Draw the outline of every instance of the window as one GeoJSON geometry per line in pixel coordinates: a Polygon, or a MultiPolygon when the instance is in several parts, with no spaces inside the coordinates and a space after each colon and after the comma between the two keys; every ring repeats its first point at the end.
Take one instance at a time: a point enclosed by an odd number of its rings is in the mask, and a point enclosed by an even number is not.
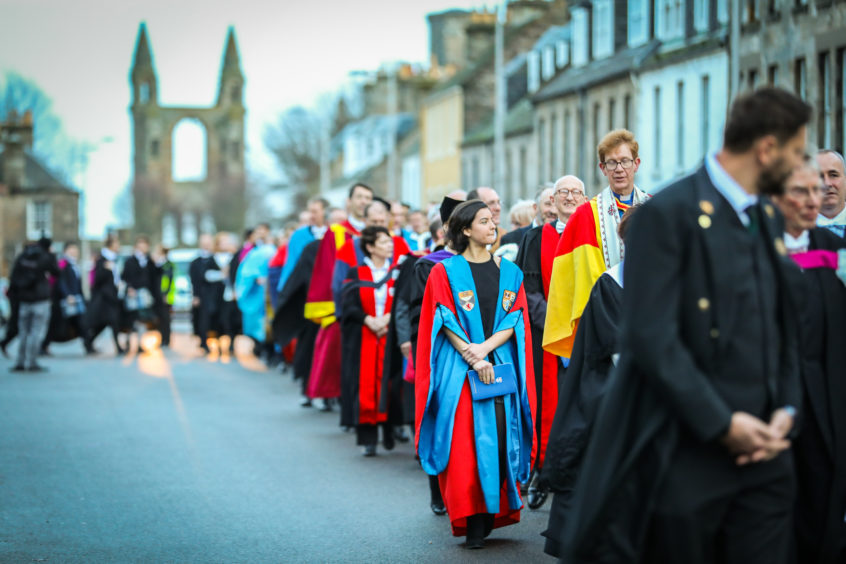
{"type": "Polygon", "coordinates": [[[684,35],[684,0],[656,0],[656,26],[657,34],[661,40],[675,39],[684,35]]]}
{"type": "Polygon", "coordinates": [[[745,0],[742,9],[742,23],[750,23],[758,21],[759,17],[758,4],[758,0],[745,0]]]}
{"type": "Polygon", "coordinates": [[[524,190],[528,185],[527,174],[528,176],[527,157],[527,150],[525,146],[521,146],[519,153],[519,172],[520,184],[519,189],[524,190]]]}
{"type": "Polygon", "coordinates": [[[27,239],[36,240],[42,237],[52,237],[52,203],[46,200],[31,200],[27,202],[27,214],[26,218],[27,232],[27,239]]]}
{"type": "Polygon", "coordinates": [[[204,126],[198,119],[188,118],[180,121],[173,130],[172,137],[172,177],[175,182],[204,180],[207,176],[207,134],[204,126]]]}
{"type": "Polygon", "coordinates": [[[661,124],[661,89],[659,85],[654,88],[653,111],[653,123],[654,129],[653,134],[655,147],[652,153],[654,164],[656,177],[660,176],[660,170],[662,165],[661,160],[662,149],[661,136],[662,127],[661,124]]]}
{"type": "Polygon", "coordinates": [[[701,140],[700,138],[701,153],[704,154],[708,153],[710,142],[710,79],[708,75],[704,75],[701,80],[701,87],[700,128],[701,140]]]}
{"type": "Polygon", "coordinates": [[[505,185],[506,189],[505,193],[509,198],[510,201],[516,201],[512,196],[517,192],[514,186],[512,151],[510,148],[505,148],[505,160],[506,164],[505,169],[505,185]]]}
{"type": "Polygon", "coordinates": [[[694,0],[694,27],[696,31],[701,32],[709,31],[710,23],[710,0],[694,0]]]}
{"type": "Polygon", "coordinates": [[[177,223],[173,213],[165,213],[162,218],[162,244],[168,248],[172,248],[178,245],[179,241],[178,238],[177,223]]]}
{"type": "Polygon", "coordinates": [[[838,141],[841,148],[846,149],[846,49],[840,49],[838,53],[838,70],[836,74],[838,78],[836,84],[837,94],[835,98],[839,99],[838,110],[839,117],[835,120],[839,131],[835,137],[838,141]]]}
{"type": "Polygon", "coordinates": [[[139,85],[139,103],[147,103],[150,98],[150,85],[146,82],[139,85]]]}
{"type": "Polygon", "coordinates": [[[231,101],[235,103],[240,102],[241,100],[241,87],[236,85],[232,87],[231,92],[231,101]]]}
{"type": "Polygon", "coordinates": [[[649,2],[646,0],[628,0],[628,44],[633,47],[645,43],[649,38],[650,33],[649,24],[649,2]]]}
{"type": "Polygon", "coordinates": [[[631,130],[631,95],[626,94],[624,98],[624,127],[629,130],[631,130]]]}
{"type": "Polygon", "coordinates": [[[207,233],[211,234],[216,232],[216,226],[212,214],[208,212],[204,212],[202,216],[200,222],[200,233],[207,233]]]}
{"type": "Polygon", "coordinates": [[[615,104],[615,98],[610,98],[608,106],[608,129],[612,131],[615,127],[615,115],[616,111],[615,104]]]}
{"type": "Polygon", "coordinates": [[[771,86],[777,86],[779,77],[778,74],[778,67],[777,63],[769,66],[768,71],[768,84],[771,86]]]}
{"type": "Polygon", "coordinates": [[[562,68],[566,67],[569,63],[569,44],[567,41],[561,40],[556,42],[556,49],[557,67],[562,68]]]}
{"type": "Polygon", "coordinates": [[[684,166],[684,152],[685,130],[684,132],[685,118],[684,89],[684,82],[680,80],[677,84],[676,101],[676,166],[680,171],[684,166]]]}
{"type": "Polygon", "coordinates": [[[558,176],[559,169],[558,168],[559,151],[558,138],[558,122],[557,115],[553,114],[550,121],[550,144],[549,167],[550,172],[549,176],[549,180],[554,181],[558,176]]]}
{"type": "Polygon", "coordinates": [[[593,58],[598,59],[610,56],[614,51],[614,28],[613,30],[614,16],[613,3],[609,0],[594,0],[593,5],[594,9],[593,16],[593,31],[592,35],[593,41],[593,58]]]}
{"type": "Polygon", "coordinates": [[[159,156],[160,148],[160,144],[159,140],[155,139],[151,141],[150,151],[150,155],[153,157],[157,157],[159,156]]]}
{"type": "Polygon", "coordinates": [[[568,109],[564,114],[563,148],[563,155],[564,159],[563,166],[563,174],[572,174],[572,169],[570,144],[571,118],[571,113],[568,109]]]}
{"type": "Polygon", "coordinates": [[[544,81],[551,79],[555,74],[556,69],[555,64],[555,52],[553,46],[550,45],[543,48],[542,70],[542,77],[544,81]]]}
{"type": "Polygon", "coordinates": [[[538,183],[546,181],[546,175],[544,153],[546,137],[545,119],[541,118],[538,124],[537,150],[538,178],[538,183]]]}
{"type": "MultiPolygon", "coordinates": [[[[593,146],[597,147],[601,138],[600,127],[600,103],[595,103],[593,107],[593,121],[592,125],[593,141],[594,141],[593,146]]],[[[594,171],[594,179],[595,183],[601,182],[600,167],[592,167],[594,171]]]]}
{"type": "Polygon", "coordinates": [[[472,159],[472,187],[476,188],[480,186],[480,165],[478,156],[474,156],[472,159]]]}
{"type": "Polygon", "coordinates": [[[572,36],[573,44],[573,66],[583,66],[588,62],[589,52],[589,17],[587,9],[582,7],[572,9],[573,32],[572,36]]]}
{"type": "Polygon", "coordinates": [[[717,0],[717,19],[719,23],[724,25],[728,23],[729,19],[729,13],[728,0],[717,0]]]}
{"type": "Polygon", "coordinates": [[[753,91],[756,87],[758,82],[758,69],[750,69],[748,72],[748,81],[749,89],[753,91]]]}
{"type": "Polygon", "coordinates": [[[540,54],[534,50],[528,53],[527,62],[527,79],[529,92],[536,92],[540,87],[540,54]]]}
{"type": "Polygon", "coordinates": [[[794,78],[794,90],[796,94],[804,100],[807,94],[806,73],[806,66],[804,57],[795,61],[794,78]]]}
{"type": "Polygon", "coordinates": [[[191,213],[182,213],[181,229],[181,235],[182,243],[191,246],[196,245],[198,238],[197,219],[195,214],[191,213]]]}
{"type": "Polygon", "coordinates": [[[833,145],[832,126],[831,72],[830,63],[831,58],[829,52],[819,53],[818,62],[818,71],[819,89],[817,110],[818,120],[818,146],[823,147],[830,147],[833,145]]]}

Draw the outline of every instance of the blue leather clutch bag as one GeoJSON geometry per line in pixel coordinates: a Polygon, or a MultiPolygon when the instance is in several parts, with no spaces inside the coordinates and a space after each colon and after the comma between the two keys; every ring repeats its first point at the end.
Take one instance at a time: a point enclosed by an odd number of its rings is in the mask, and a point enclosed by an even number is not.
{"type": "Polygon", "coordinates": [[[516,373],[512,364],[507,363],[494,366],[494,382],[490,384],[486,384],[481,381],[478,373],[474,370],[467,371],[473,401],[481,400],[513,393],[517,394],[517,380],[516,373]]]}

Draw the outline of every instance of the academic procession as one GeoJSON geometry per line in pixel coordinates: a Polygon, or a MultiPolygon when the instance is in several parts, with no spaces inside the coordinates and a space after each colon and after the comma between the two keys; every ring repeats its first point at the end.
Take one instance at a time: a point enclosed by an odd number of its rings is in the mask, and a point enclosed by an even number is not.
{"type": "MultiPolygon", "coordinates": [[[[818,111],[785,90],[766,86],[738,97],[728,110],[721,147],[688,174],[661,188],[635,182],[643,159],[635,130],[606,131],[585,166],[603,174],[607,186],[591,199],[573,170],[560,170],[536,190],[534,201],[518,201],[509,209],[490,186],[452,192],[426,210],[384,200],[370,185],[352,183],[343,210],[313,196],[295,223],[276,233],[262,223],[242,234],[206,233],[199,238],[200,255],[190,264],[192,345],[199,355],[231,355],[237,340],[276,377],[294,379],[302,412],[320,410],[336,420],[350,450],[376,467],[399,442],[412,446],[420,468],[419,487],[428,491],[429,507],[407,506],[407,512],[431,512],[465,549],[493,556],[527,511],[548,511],[548,523],[535,537],[547,556],[567,563],[846,564],[846,169],[842,153],[807,143],[806,128],[818,111]]],[[[50,240],[32,241],[14,263],[8,293],[14,314],[0,347],[21,378],[62,371],[61,359],[50,358],[50,343],[79,339],[85,355],[106,356],[143,348],[153,332],[162,348],[170,344],[173,267],[166,249],[139,235],[129,258],[118,260],[121,241],[109,237],[90,269],[81,265],[76,244],[53,250],[50,240]]]]}

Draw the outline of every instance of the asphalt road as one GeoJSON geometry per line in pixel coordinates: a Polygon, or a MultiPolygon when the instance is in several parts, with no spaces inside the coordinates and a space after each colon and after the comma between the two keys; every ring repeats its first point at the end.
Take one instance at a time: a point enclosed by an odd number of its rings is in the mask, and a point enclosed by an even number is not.
{"type": "Polygon", "coordinates": [[[115,359],[107,338],[97,343],[105,352],[93,358],[83,358],[81,343],[53,345],[48,374],[8,373],[13,361],[0,359],[0,562],[516,562],[553,561],[541,552],[549,505],[537,511],[524,510],[521,524],[494,531],[484,551],[464,550],[462,538],[451,537],[447,518],[434,516],[428,508],[428,484],[407,443],[373,458],[362,457],[353,437],[338,428],[338,415],[298,406],[298,387],[289,376],[267,370],[244,351],[249,345],[240,341],[236,358],[199,358],[186,335],[176,334],[173,349],[115,359]]]}

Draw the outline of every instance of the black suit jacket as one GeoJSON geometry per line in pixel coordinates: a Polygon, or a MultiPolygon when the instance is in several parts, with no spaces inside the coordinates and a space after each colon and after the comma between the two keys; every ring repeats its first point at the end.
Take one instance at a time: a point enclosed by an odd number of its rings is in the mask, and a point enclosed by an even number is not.
{"type": "Polygon", "coordinates": [[[532,229],[532,224],[527,225],[509,232],[502,236],[501,241],[501,246],[512,243],[520,246],[522,240],[524,236],[528,231],[532,229]]]}
{"type": "MultiPolygon", "coordinates": [[[[733,269],[732,258],[737,256],[726,232],[737,219],[736,213],[713,185],[704,167],[670,186],[642,206],[633,217],[626,243],[620,365],[611,377],[591,435],[563,534],[559,538],[570,562],[600,561],[598,554],[639,555],[649,518],[682,434],[704,443],[717,440],[727,430],[736,398],[718,391],[721,374],[720,353],[732,336],[734,308],[733,278],[742,274],[733,269]]],[[[761,223],[759,236],[767,242],[767,254],[777,281],[781,359],[769,387],[775,390],[772,406],[801,406],[794,305],[786,281],[791,265],[782,253],[783,220],[773,205],[763,200],[757,204],[761,223]]],[[[715,449],[719,456],[729,456],[727,451],[715,449]]]]}

